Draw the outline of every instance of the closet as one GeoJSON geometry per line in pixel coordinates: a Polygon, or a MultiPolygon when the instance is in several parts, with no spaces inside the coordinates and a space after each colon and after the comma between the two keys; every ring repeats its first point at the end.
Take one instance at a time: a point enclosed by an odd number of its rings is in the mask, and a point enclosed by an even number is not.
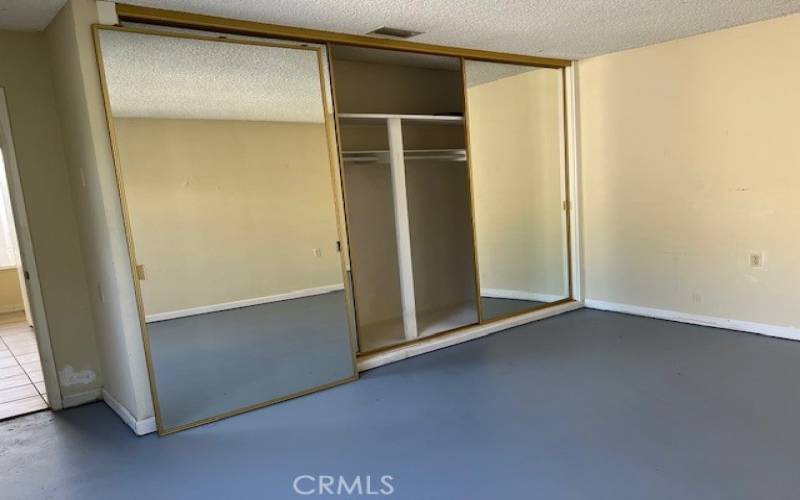
{"type": "Polygon", "coordinates": [[[334,45],[331,49],[331,69],[337,116],[355,306],[359,349],[362,354],[479,322],[472,215],[465,138],[463,83],[460,58],[334,45]]]}
{"type": "Polygon", "coordinates": [[[158,431],[167,434],[355,380],[360,369],[503,328],[507,319],[573,300],[572,259],[567,167],[566,72],[570,62],[251,23],[246,28],[232,20],[162,19],[152,27],[153,13],[118,4],[122,26],[94,26],[100,75],[158,431]]]}

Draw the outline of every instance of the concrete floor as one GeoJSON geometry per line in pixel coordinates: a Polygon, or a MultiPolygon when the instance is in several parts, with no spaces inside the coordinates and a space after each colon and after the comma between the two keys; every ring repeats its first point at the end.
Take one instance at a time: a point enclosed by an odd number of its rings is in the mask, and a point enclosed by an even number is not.
{"type": "Polygon", "coordinates": [[[167,437],[136,437],[102,402],[54,414],[43,412],[0,423],[0,489],[2,498],[137,499],[302,498],[291,490],[294,477],[305,474],[394,476],[395,499],[563,499],[622,500],[796,499],[800,490],[800,431],[800,343],[747,334],[583,309],[370,371],[360,381],[167,437]]]}

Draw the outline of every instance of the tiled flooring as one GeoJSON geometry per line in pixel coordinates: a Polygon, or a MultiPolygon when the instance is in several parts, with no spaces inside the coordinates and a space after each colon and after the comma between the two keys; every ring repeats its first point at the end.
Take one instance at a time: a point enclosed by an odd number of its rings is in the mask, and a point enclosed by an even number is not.
{"type": "Polygon", "coordinates": [[[25,322],[24,313],[13,313],[0,315],[0,419],[7,418],[48,408],[41,366],[36,342],[33,331],[25,322]]]}

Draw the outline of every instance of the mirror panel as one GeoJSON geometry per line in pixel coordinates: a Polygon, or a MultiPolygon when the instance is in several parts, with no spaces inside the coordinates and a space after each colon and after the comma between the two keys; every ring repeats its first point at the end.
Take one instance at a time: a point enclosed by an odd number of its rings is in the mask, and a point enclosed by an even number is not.
{"type": "Polygon", "coordinates": [[[464,64],[475,235],[481,298],[481,318],[485,321],[516,314],[570,298],[567,219],[564,207],[566,181],[565,176],[563,70],[465,60],[464,64]]]}
{"type": "Polygon", "coordinates": [[[350,380],[356,376],[342,266],[326,112],[320,69],[320,50],[105,29],[97,30],[123,203],[126,208],[131,247],[138,265],[141,307],[146,323],[151,382],[155,386],[159,431],[176,430],[350,380]]]}

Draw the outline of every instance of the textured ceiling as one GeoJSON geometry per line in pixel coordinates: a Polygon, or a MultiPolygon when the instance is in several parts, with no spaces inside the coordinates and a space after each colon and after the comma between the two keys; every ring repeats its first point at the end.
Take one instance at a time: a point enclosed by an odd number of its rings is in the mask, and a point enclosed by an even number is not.
{"type": "Polygon", "coordinates": [[[235,18],[350,33],[363,34],[383,25],[425,32],[412,40],[423,42],[482,49],[576,59],[669,40],[800,11],[800,0],[403,0],[127,0],[128,3],[235,18]]]}
{"type": "Polygon", "coordinates": [[[477,61],[465,61],[465,66],[464,70],[465,78],[465,83],[467,87],[472,87],[480,85],[524,73],[535,71],[559,71],[557,70],[542,68],[533,68],[529,66],[524,66],[477,61]]]}
{"type": "Polygon", "coordinates": [[[278,48],[229,43],[213,42],[103,30],[101,34],[101,45],[112,112],[115,117],[254,120],[261,121],[324,122],[319,73],[316,52],[309,50],[278,48]]]}
{"type": "MultiPolygon", "coordinates": [[[[404,0],[124,0],[127,3],[235,18],[358,34],[364,34],[382,25],[424,31],[415,41],[499,51],[577,59],[660,42],[793,13],[800,12],[800,0],[404,0]]],[[[40,30],[46,26],[65,0],[0,0],[0,29],[40,30]]]]}
{"type": "Polygon", "coordinates": [[[0,29],[11,30],[39,31],[45,28],[64,4],[66,0],[0,0],[0,29]]]}

